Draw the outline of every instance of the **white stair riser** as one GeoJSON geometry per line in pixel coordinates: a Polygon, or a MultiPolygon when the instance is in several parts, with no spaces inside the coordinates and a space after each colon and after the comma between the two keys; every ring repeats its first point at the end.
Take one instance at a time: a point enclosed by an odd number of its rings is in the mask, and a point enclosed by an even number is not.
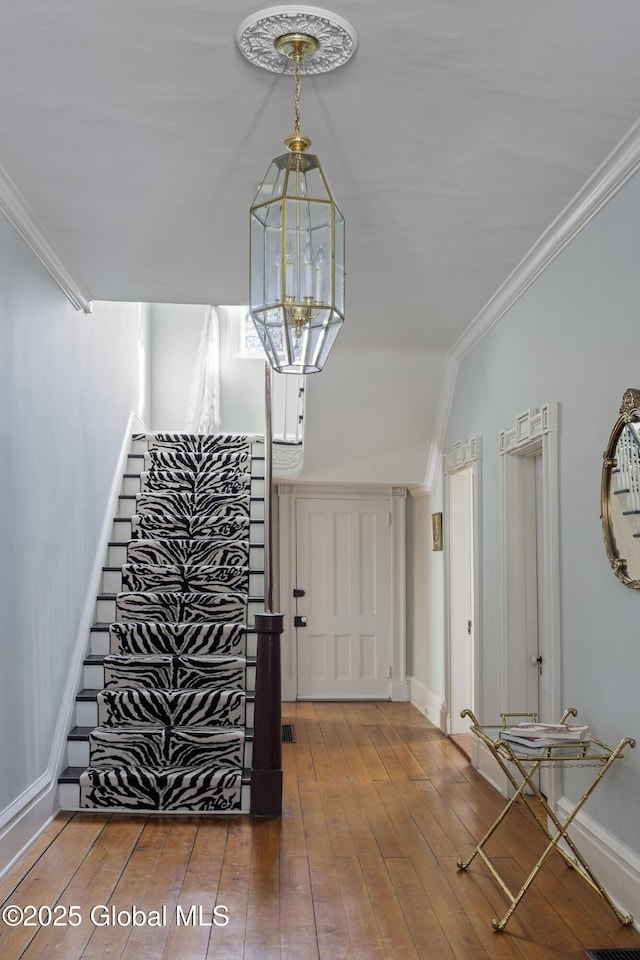
{"type": "Polygon", "coordinates": [[[120,568],[113,570],[103,570],[101,588],[101,593],[119,593],[122,589],[122,576],[120,568]]]}
{"type": "MultiPolygon", "coordinates": [[[[76,710],[75,725],[82,727],[96,727],[98,724],[98,713],[97,702],[94,700],[76,700],[76,710]]],[[[246,713],[245,722],[246,726],[253,727],[254,705],[252,701],[246,703],[246,713]]]]}
{"type": "Polygon", "coordinates": [[[131,525],[130,521],[124,522],[113,522],[110,539],[112,542],[125,544],[132,539],[131,534],[131,525]]]}
{"type": "Polygon", "coordinates": [[[127,548],[126,544],[119,544],[117,545],[113,543],[109,545],[107,554],[106,563],[107,566],[116,567],[120,567],[127,562],[127,548]]]}
{"type": "MultiPolygon", "coordinates": [[[[83,678],[84,676],[84,687],[87,689],[98,689],[100,690],[104,688],[104,668],[102,664],[89,663],[84,665],[83,678]]],[[[255,667],[251,664],[246,667],[246,690],[249,692],[255,692],[255,667]]]]}
{"type": "Polygon", "coordinates": [[[92,655],[104,656],[110,652],[109,647],[109,638],[108,631],[104,630],[91,630],[90,637],[89,654],[92,655]]]}
{"type": "Polygon", "coordinates": [[[58,799],[61,811],[74,811],[80,809],[80,788],[78,783],[60,783],[58,786],[58,799]]]}

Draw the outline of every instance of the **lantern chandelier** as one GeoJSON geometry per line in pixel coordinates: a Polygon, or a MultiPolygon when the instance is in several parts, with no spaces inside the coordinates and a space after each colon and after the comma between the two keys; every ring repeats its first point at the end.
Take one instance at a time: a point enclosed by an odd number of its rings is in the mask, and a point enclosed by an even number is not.
{"type": "Polygon", "coordinates": [[[238,47],[251,62],[273,72],[293,72],[295,82],[294,133],[283,141],[289,152],[273,159],[250,207],[250,313],[271,366],[278,372],[305,374],[321,371],[344,320],[345,226],[317,156],[306,152],[312,142],[300,129],[301,74],[325,73],[345,63],[355,51],[358,41],[354,30],[346,21],[323,9],[296,6],[271,8],[252,15],[237,30],[238,47]]]}

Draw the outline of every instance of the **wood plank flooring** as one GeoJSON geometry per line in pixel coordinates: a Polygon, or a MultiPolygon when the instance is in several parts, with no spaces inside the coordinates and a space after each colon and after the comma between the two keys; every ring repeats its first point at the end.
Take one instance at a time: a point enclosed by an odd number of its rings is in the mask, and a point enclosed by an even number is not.
{"type": "MultiPolygon", "coordinates": [[[[285,791],[283,820],[252,821],[249,817],[184,817],[83,814],[60,814],[0,883],[0,902],[23,910],[23,922],[13,927],[0,920],[0,957],[4,960],[254,960],[451,960],[579,960],[587,948],[640,947],[640,932],[620,925],[602,899],[554,854],[502,933],[493,932],[491,920],[507,911],[504,897],[478,857],[466,872],[456,870],[456,857],[468,855],[502,807],[502,800],[470,766],[464,753],[407,703],[301,703],[284,705],[283,720],[293,723],[297,742],[283,745],[285,791]]],[[[521,882],[523,856],[532,865],[544,846],[544,837],[523,812],[515,812],[493,838],[491,851],[515,887],[521,882]]]]}

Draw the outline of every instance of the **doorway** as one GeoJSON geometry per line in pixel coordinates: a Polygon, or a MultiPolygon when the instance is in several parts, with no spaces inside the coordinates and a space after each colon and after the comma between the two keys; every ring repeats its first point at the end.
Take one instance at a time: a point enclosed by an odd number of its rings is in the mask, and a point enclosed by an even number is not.
{"type": "Polygon", "coordinates": [[[546,404],[539,412],[529,411],[517,418],[515,429],[500,434],[502,461],[503,593],[503,659],[505,665],[503,683],[503,710],[535,713],[544,722],[558,721],[561,712],[560,697],[558,490],[557,404],[546,404]]]}
{"type": "Polygon", "coordinates": [[[390,697],[390,614],[391,546],[389,503],[385,500],[298,499],[296,510],[296,627],[298,675],[298,698],[305,699],[386,699],[390,697]]]}

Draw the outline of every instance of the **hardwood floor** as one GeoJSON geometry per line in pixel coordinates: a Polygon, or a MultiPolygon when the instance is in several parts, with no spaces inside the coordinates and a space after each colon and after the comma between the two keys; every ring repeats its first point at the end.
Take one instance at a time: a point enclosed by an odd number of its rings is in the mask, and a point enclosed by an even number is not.
{"type": "MultiPolygon", "coordinates": [[[[640,932],[618,924],[607,905],[554,853],[502,934],[493,932],[491,918],[506,911],[504,896],[477,857],[467,872],[456,870],[457,855],[467,855],[501,808],[502,800],[470,767],[464,754],[408,704],[392,703],[285,703],[283,720],[293,723],[297,742],[284,744],[285,808],[282,820],[254,821],[247,817],[218,818],[82,814],[61,814],[0,883],[0,902],[19,907],[34,925],[0,923],[1,960],[108,960],[347,960],[417,960],[523,960],[579,960],[587,948],[640,947],[640,932]]],[[[532,864],[544,845],[542,833],[522,812],[514,812],[490,842],[505,874],[519,885],[522,855],[532,864]]]]}

